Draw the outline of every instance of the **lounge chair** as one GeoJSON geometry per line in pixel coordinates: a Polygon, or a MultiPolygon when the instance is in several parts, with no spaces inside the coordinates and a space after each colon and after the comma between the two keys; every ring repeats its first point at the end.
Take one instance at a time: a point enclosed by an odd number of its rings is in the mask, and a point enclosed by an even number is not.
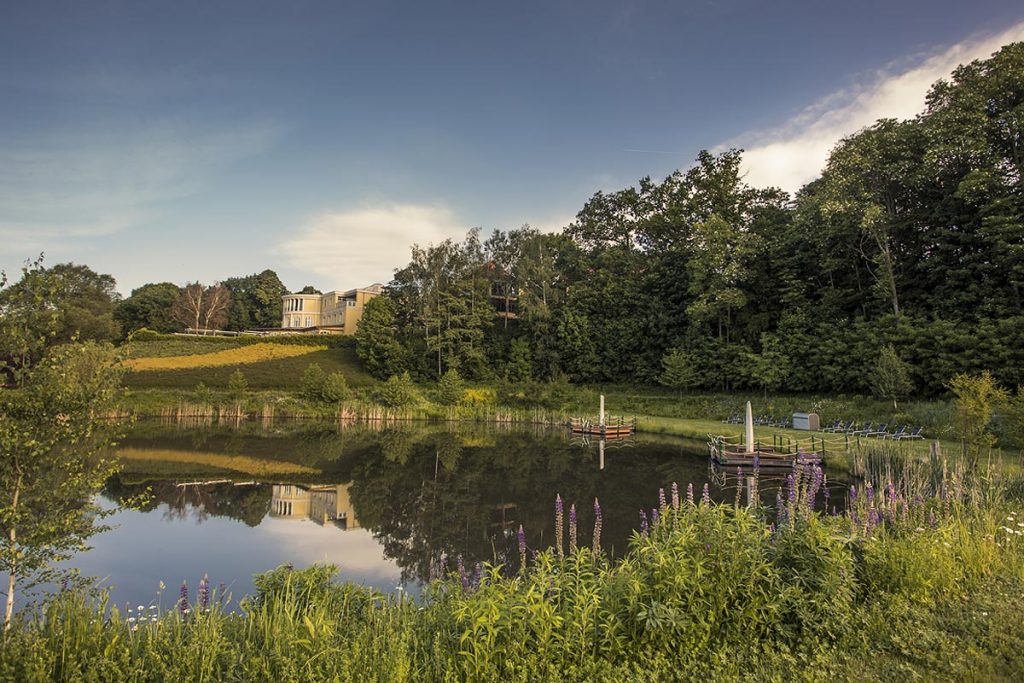
{"type": "Polygon", "coordinates": [[[785,428],[787,429],[792,427],[792,423],[790,418],[784,417],[778,422],[776,426],[780,428],[785,428]]]}
{"type": "Polygon", "coordinates": [[[873,436],[884,437],[887,433],[888,423],[881,423],[873,430],[866,433],[865,436],[873,436]]]}
{"type": "Polygon", "coordinates": [[[841,429],[843,424],[841,420],[836,420],[831,426],[827,427],[821,429],[821,431],[826,432],[835,432],[841,429]]]}
{"type": "Polygon", "coordinates": [[[873,427],[872,423],[868,422],[869,423],[864,423],[860,429],[855,429],[848,434],[855,436],[859,436],[866,435],[873,431],[873,427]]]}
{"type": "Polygon", "coordinates": [[[738,416],[735,414],[733,414],[731,415],[721,421],[723,422],[721,423],[730,424],[736,423],[738,416]]]}
{"type": "Polygon", "coordinates": [[[911,432],[903,434],[897,437],[896,436],[897,440],[910,439],[910,440],[917,439],[923,439],[923,427],[918,427],[911,432]]]}
{"type": "Polygon", "coordinates": [[[899,440],[905,436],[906,430],[906,426],[899,426],[896,430],[891,433],[885,435],[881,438],[890,438],[895,440],[899,440]]]}

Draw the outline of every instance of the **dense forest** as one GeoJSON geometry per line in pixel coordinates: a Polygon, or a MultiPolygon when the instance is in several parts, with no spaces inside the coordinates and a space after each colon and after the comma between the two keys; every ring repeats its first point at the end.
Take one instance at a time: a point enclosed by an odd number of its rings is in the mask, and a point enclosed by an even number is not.
{"type": "MultiPolygon", "coordinates": [[[[986,60],[964,65],[929,90],[924,111],[911,121],[881,120],[837,143],[819,177],[792,196],[776,188],[753,188],[743,181],[742,150],[700,153],[693,165],[658,182],[645,177],[634,187],[594,194],[565,230],[551,235],[526,227],[487,235],[474,228],[463,240],[413,247],[410,263],[396,271],[385,295],[369,303],[357,334],[360,357],[381,378],[406,370],[421,379],[435,379],[454,369],[467,378],[663,384],[682,389],[860,393],[870,390],[881,363],[901,393],[938,394],[955,373],[989,370],[1007,387],[1024,383],[1024,44],[1015,42],[986,60]]],[[[112,278],[72,264],[54,265],[61,290],[47,293],[62,312],[62,336],[116,340],[141,327],[167,332],[208,325],[234,330],[280,325],[281,296],[288,291],[272,270],[211,285],[146,284],[119,301],[112,278]]],[[[31,285],[31,269],[7,293],[31,285]]]]}
{"type": "Polygon", "coordinates": [[[360,335],[372,370],[391,373],[402,363],[416,375],[435,378],[450,368],[474,377],[551,378],[562,373],[577,382],[661,382],[682,388],[758,388],[793,391],[864,392],[884,352],[905,370],[916,392],[937,393],[954,374],[990,369],[1004,385],[1024,384],[1024,43],[1006,46],[990,59],[965,65],[930,89],[925,111],[912,121],[881,120],[837,143],[819,177],[792,196],[775,188],[754,188],[743,182],[741,150],[699,154],[695,164],[658,182],[646,177],[633,187],[593,195],[562,234],[542,234],[527,227],[482,238],[476,230],[460,241],[413,248],[411,262],[396,273],[385,302],[372,302],[360,335]]]}

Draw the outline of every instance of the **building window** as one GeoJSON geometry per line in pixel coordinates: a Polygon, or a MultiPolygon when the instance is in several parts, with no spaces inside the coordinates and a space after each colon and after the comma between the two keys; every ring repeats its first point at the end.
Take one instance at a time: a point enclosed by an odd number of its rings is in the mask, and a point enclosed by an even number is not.
{"type": "Polygon", "coordinates": [[[312,318],[308,315],[305,320],[305,326],[308,327],[312,327],[312,318]]]}

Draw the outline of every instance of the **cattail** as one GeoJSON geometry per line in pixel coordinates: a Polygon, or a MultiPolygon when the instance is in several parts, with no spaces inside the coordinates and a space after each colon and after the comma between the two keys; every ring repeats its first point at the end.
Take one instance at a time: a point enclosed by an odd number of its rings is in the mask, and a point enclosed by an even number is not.
{"type": "Polygon", "coordinates": [[[556,494],[555,509],[555,524],[556,528],[555,532],[556,550],[557,555],[560,559],[564,557],[563,546],[563,528],[564,524],[563,513],[563,502],[560,496],[556,494]]]}
{"type": "Polygon", "coordinates": [[[600,542],[601,538],[602,522],[602,514],[598,499],[595,497],[594,507],[595,519],[593,539],[593,552],[595,557],[600,554],[601,548],[600,542]]]}
{"type": "Polygon", "coordinates": [[[527,548],[524,530],[522,525],[520,525],[517,534],[520,558],[520,566],[522,571],[526,571],[526,552],[527,548]]]}
{"type": "Polygon", "coordinates": [[[673,510],[678,510],[680,506],[680,497],[678,484],[674,481],[671,486],[671,502],[673,510]]]}
{"type": "Polygon", "coordinates": [[[569,516],[569,549],[571,555],[577,551],[577,516],[575,506],[573,503],[570,507],[569,516]]]}

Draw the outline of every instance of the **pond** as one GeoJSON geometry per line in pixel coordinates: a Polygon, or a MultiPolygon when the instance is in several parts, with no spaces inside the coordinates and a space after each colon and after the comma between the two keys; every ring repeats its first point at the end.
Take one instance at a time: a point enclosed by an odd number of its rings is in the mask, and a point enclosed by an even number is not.
{"type": "MultiPolygon", "coordinates": [[[[436,572],[442,556],[452,566],[460,555],[468,568],[480,562],[518,563],[516,531],[522,524],[529,549],[541,549],[553,544],[555,495],[578,508],[580,544],[591,545],[595,498],[603,511],[602,547],[613,556],[624,552],[639,521],[639,510],[658,507],[658,490],[677,482],[683,497],[690,482],[698,498],[706,482],[713,500],[733,502],[737,494],[737,479],[711,471],[703,442],[643,434],[618,442],[582,441],[561,429],[438,423],[375,426],[294,421],[227,425],[139,423],[117,449],[124,469],[105,486],[100,503],[110,508],[144,494],[143,504],[116,512],[109,520],[117,528],[92,538],[93,549],[66,562],[111,588],[113,603],[173,605],[183,580],[193,592],[204,574],[215,587],[222,583],[236,599],[252,591],[252,575],[288,563],[300,568],[316,562],[338,564],[341,577],[389,592],[403,589],[414,595],[436,572]]],[[[761,490],[767,504],[774,501],[773,482],[762,480],[761,490]]]]}

